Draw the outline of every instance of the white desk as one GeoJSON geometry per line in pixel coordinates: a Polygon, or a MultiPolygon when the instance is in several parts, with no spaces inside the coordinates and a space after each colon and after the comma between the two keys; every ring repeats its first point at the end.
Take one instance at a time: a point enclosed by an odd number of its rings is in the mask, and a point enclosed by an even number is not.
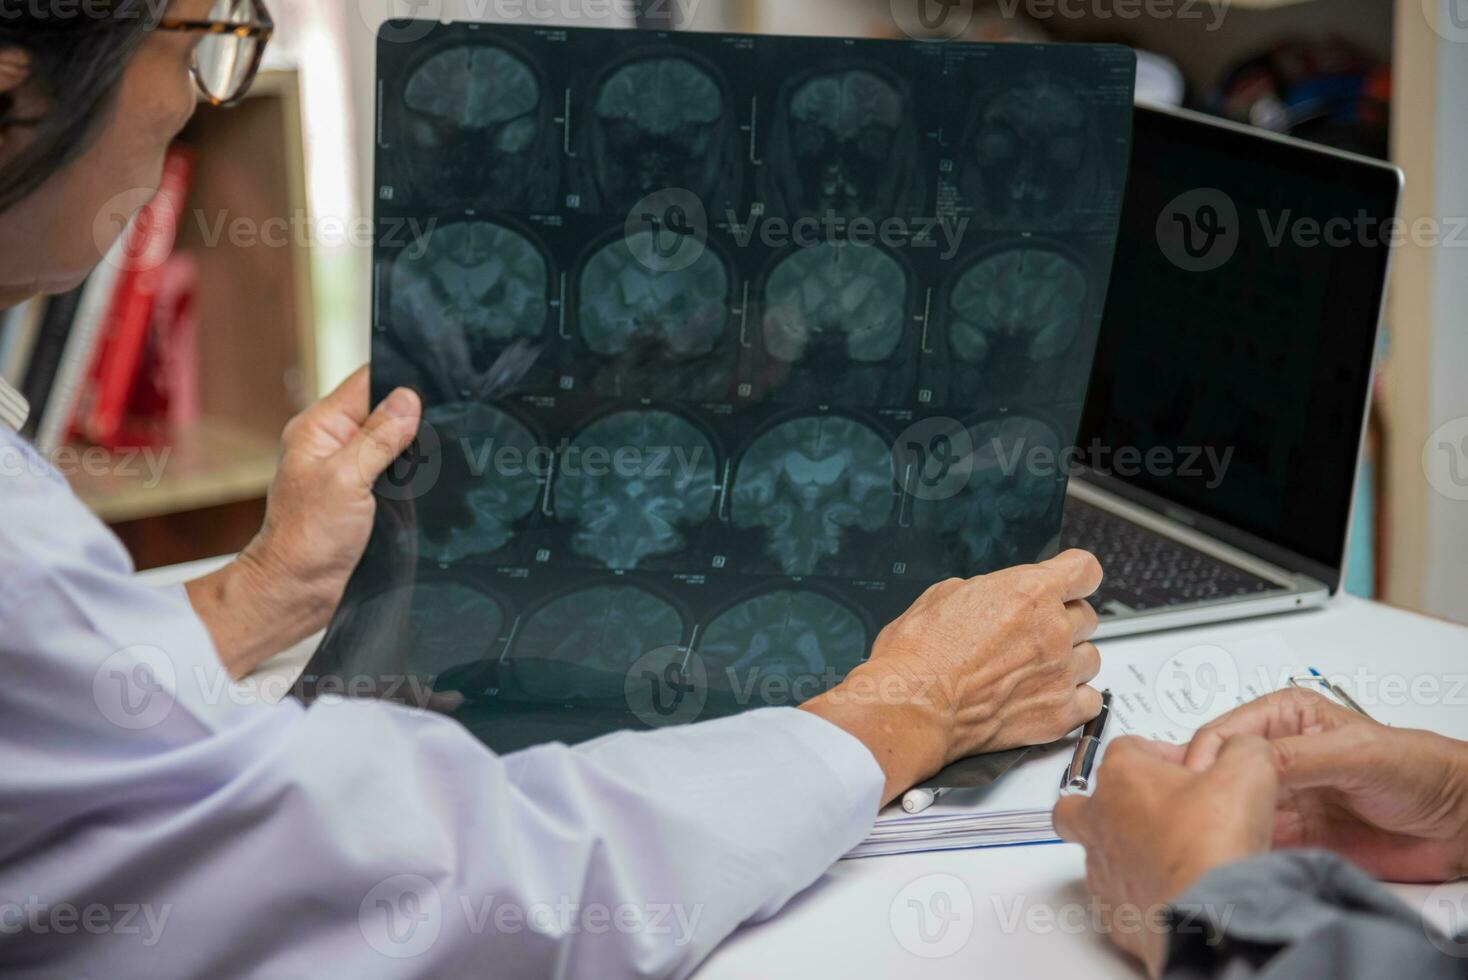
{"type": "MultiPolygon", "coordinates": [[[[699,973],[700,980],[826,976],[979,978],[1034,976],[1135,977],[1139,973],[1090,928],[1081,849],[1066,844],[911,855],[841,862],[771,922],[741,930],[720,949],[699,973]],[[929,944],[917,933],[918,915],[908,899],[932,901],[935,889],[944,891],[955,913],[971,902],[971,915],[953,919],[942,939],[929,944]],[[924,956],[945,947],[953,947],[945,956],[924,956]]],[[[1176,651],[1205,642],[1226,645],[1232,640],[1264,633],[1280,634],[1305,663],[1332,674],[1364,671],[1380,691],[1353,691],[1375,718],[1391,724],[1427,728],[1468,740],[1468,629],[1344,597],[1325,609],[1147,637],[1104,641],[1101,649],[1106,660],[1143,655],[1161,645],[1176,651]]],[[[274,661],[248,682],[278,696],[302,668],[318,641],[314,639],[274,661]]],[[[1426,901],[1430,888],[1398,886],[1399,893],[1434,919],[1446,920],[1443,908],[1426,901]]],[[[176,583],[208,569],[205,565],[151,574],[152,581],[176,583]]],[[[928,918],[929,938],[937,940],[936,919],[928,918]]],[[[1468,884],[1453,891],[1468,895],[1468,884]]]]}

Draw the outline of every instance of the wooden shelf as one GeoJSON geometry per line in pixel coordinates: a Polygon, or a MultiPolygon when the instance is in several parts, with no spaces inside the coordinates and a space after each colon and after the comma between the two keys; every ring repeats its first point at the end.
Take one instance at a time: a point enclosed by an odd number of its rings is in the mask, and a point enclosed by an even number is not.
{"type": "Polygon", "coordinates": [[[86,466],[78,465],[69,480],[81,500],[106,523],[116,524],[263,498],[277,469],[279,444],[234,425],[216,420],[202,420],[167,450],[151,450],[153,455],[110,453],[105,464],[98,466],[100,449],[75,445],[78,460],[87,460],[86,466]]]}

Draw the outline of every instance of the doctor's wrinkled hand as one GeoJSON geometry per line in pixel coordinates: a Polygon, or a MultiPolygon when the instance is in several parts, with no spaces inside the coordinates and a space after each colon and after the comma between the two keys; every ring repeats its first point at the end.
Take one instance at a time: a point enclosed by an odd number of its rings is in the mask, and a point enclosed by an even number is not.
{"type": "Polygon", "coordinates": [[[872,752],[887,777],[883,800],[889,800],[954,761],[975,754],[1056,741],[1100,712],[1101,694],[1088,685],[1100,670],[1100,653],[1089,640],[1097,626],[1097,614],[1085,599],[1101,585],[1102,569],[1093,555],[1075,549],[1042,564],[1017,567],[968,580],[952,579],[933,586],[878,636],[870,657],[835,688],[802,706],[860,739],[872,752]]]}
{"type": "Polygon", "coordinates": [[[238,558],[220,571],[189,584],[190,602],[208,627],[228,671],[237,678],[246,675],[270,658],[327,626],[371,534],[376,504],[372,487],[379,476],[410,445],[418,430],[423,407],[416,393],[400,388],[369,413],[369,370],[364,366],[326,397],[293,419],[285,428],[279,470],[270,490],[264,527],[238,558]]]}

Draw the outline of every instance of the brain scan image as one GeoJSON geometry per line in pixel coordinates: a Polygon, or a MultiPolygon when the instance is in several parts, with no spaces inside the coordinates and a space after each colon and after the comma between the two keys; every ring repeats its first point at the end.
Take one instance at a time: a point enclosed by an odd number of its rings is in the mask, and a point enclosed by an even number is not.
{"type": "Polygon", "coordinates": [[[1064,354],[1080,331],[1085,314],[1088,287],[1085,275],[1077,265],[1062,254],[1041,249],[1023,248],[1008,250],[976,262],[963,272],[950,294],[949,342],[954,357],[969,364],[995,363],[1003,368],[1022,367],[1024,362],[1043,361],[1064,354]]]}
{"type": "Polygon", "coordinates": [[[949,543],[953,562],[947,572],[967,577],[1038,559],[1040,550],[1058,528],[1041,527],[1042,520],[1052,514],[1058,515],[1065,488],[1059,478],[1061,440],[1047,423],[1030,417],[1012,416],[970,427],[973,450],[973,469],[965,488],[953,499],[913,501],[915,525],[922,530],[939,534],[949,543]]]}
{"type": "Polygon", "coordinates": [[[839,416],[809,417],[784,422],[755,440],[739,463],[732,496],[731,515],[735,527],[765,529],[765,551],[787,575],[813,575],[822,562],[841,554],[846,535],[853,530],[875,531],[887,524],[893,509],[891,452],[883,438],[860,422],[839,416]]]}
{"type": "Polygon", "coordinates": [[[601,208],[614,211],[626,210],[647,195],[670,188],[688,189],[712,208],[734,178],[738,161],[737,128],[721,84],[712,73],[688,58],[674,55],[639,59],[614,70],[599,84],[592,101],[592,117],[589,127],[591,176],[601,208]]]}
{"type": "Polygon", "coordinates": [[[417,193],[437,201],[466,199],[486,201],[499,208],[543,208],[551,205],[556,186],[554,134],[551,120],[553,106],[532,66],[500,46],[472,44],[448,48],[428,58],[409,75],[401,96],[405,115],[403,160],[417,193]]]}
{"type": "Polygon", "coordinates": [[[764,348],[772,363],[770,380],[780,400],[829,401],[862,404],[899,400],[905,392],[906,374],[889,363],[904,338],[908,306],[908,278],[902,266],[884,251],[874,246],[842,242],[829,242],[797,250],[777,264],[766,282],[762,328],[764,348]]]}
{"type": "Polygon", "coordinates": [[[855,613],[837,602],[813,591],[782,590],[747,601],[721,614],[710,623],[698,642],[698,653],[704,662],[711,688],[726,686],[748,689],[750,682],[778,676],[803,694],[813,695],[838,682],[865,657],[869,642],[866,627],[855,613]],[[822,685],[813,684],[813,677],[822,680],[822,685]]]}
{"type": "Polygon", "coordinates": [[[498,654],[497,642],[505,625],[505,611],[496,600],[466,585],[455,583],[425,583],[416,585],[408,618],[406,653],[412,672],[430,682],[446,671],[498,654]]]}
{"type": "Polygon", "coordinates": [[[504,450],[514,450],[521,459],[531,458],[538,442],[528,430],[509,415],[488,405],[458,405],[432,407],[425,413],[438,446],[436,453],[424,438],[408,455],[420,450],[426,456],[418,465],[438,468],[435,480],[415,501],[420,555],[445,564],[468,557],[489,555],[507,545],[515,534],[515,525],[533,511],[540,498],[540,483],[532,465],[498,469],[492,461],[504,450]]]}
{"type": "Polygon", "coordinates": [[[961,186],[966,202],[975,208],[982,222],[990,227],[1048,230],[1068,229],[1078,226],[1077,206],[1092,203],[1105,182],[1095,170],[1100,166],[1098,141],[1086,106],[1066,79],[1040,70],[994,89],[980,98],[964,147],[961,186]]]}
{"type": "Polygon", "coordinates": [[[773,183],[764,193],[773,213],[791,217],[885,218],[918,212],[925,206],[912,108],[904,88],[878,69],[852,68],[814,74],[788,88],[785,105],[778,106],[767,159],[773,183]]]}
{"type": "Polygon", "coordinates": [[[544,256],[530,240],[512,229],[476,220],[439,226],[396,257],[391,270],[390,324],[405,357],[422,364],[439,389],[457,399],[475,397],[499,354],[516,339],[536,340],[543,335],[549,310],[550,273],[544,256]]]}
{"type": "Polygon", "coordinates": [[[685,531],[710,519],[717,488],[715,451],[701,431],[677,415],[655,411],[631,411],[614,414],[589,425],[566,446],[558,471],[554,499],[557,518],[576,527],[571,544],[576,553],[615,570],[632,570],[651,558],[675,553],[685,548],[685,531]],[[628,449],[624,463],[616,462],[628,449]]]}
{"type": "Polygon", "coordinates": [[[515,674],[527,694],[545,700],[624,699],[627,672],[643,654],[665,647],[675,647],[683,641],[684,623],[678,611],[664,599],[632,586],[605,586],[582,590],[551,601],[523,623],[510,652],[515,674]]]}

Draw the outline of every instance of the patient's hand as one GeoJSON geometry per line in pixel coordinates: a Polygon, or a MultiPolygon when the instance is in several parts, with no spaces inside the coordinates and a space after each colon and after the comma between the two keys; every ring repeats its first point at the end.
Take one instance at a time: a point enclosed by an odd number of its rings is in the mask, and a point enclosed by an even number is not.
{"type": "Polygon", "coordinates": [[[855,735],[870,748],[888,778],[884,800],[889,800],[952,761],[973,754],[1053,741],[1095,716],[1100,708],[1100,694],[1088,685],[1100,669],[1100,654],[1088,640],[1098,624],[1095,612],[1084,600],[1100,585],[1102,571],[1094,556],[1073,550],[1043,564],[1019,567],[966,581],[954,579],[932,586],[907,612],[880,633],[869,660],[857,668],[839,686],[802,706],[855,735]]]}
{"type": "Polygon", "coordinates": [[[1268,742],[1244,735],[1227,742],[1208,771],[1198,773],[1182,765],[1182,748],[1132,737],[1118,738],[1107,747],[1093,797],[1064,797],[1053,811],[1058,836],[1086,847],[1087,885],[1097,900],[1105,930],[1114,943],[1141,959],[1153,977],[1159,975],[1166,957],[1168,932],[1165,907],[1210,869],[1268,850],[1278,785],[1268,742]]]}
{"type": "Polygon", "coordinates": [[[210,632],[224,665],[234,677],[244,676],[268,659],[326,626],[371,535],[376,504],[372,489],[377,477],[408,447],[418,430],[422,404],[413,392],[400,389],[369,414],[369,376],[365,366],[330,394],[292,420],[285,430],[279,471],[270,490],[264,528],[236,560],[218,572],[189,584],[190,601],[210,632]]]}
{"type": "Polygon", "coordinates": [[[1282,789],[1274,831],[1276,847],[1321,847],[1336,851],[1382,879],[1435,883],[1468,875],[1468,745],[1430,732],[1388,728],[1317,693],[1291,688],[1247,704],[1201,729],[1186,750],[1186,764],[1197,771],[1212,767],[1228,740],[1243,734],[1270,739],[1282,789]]]}

